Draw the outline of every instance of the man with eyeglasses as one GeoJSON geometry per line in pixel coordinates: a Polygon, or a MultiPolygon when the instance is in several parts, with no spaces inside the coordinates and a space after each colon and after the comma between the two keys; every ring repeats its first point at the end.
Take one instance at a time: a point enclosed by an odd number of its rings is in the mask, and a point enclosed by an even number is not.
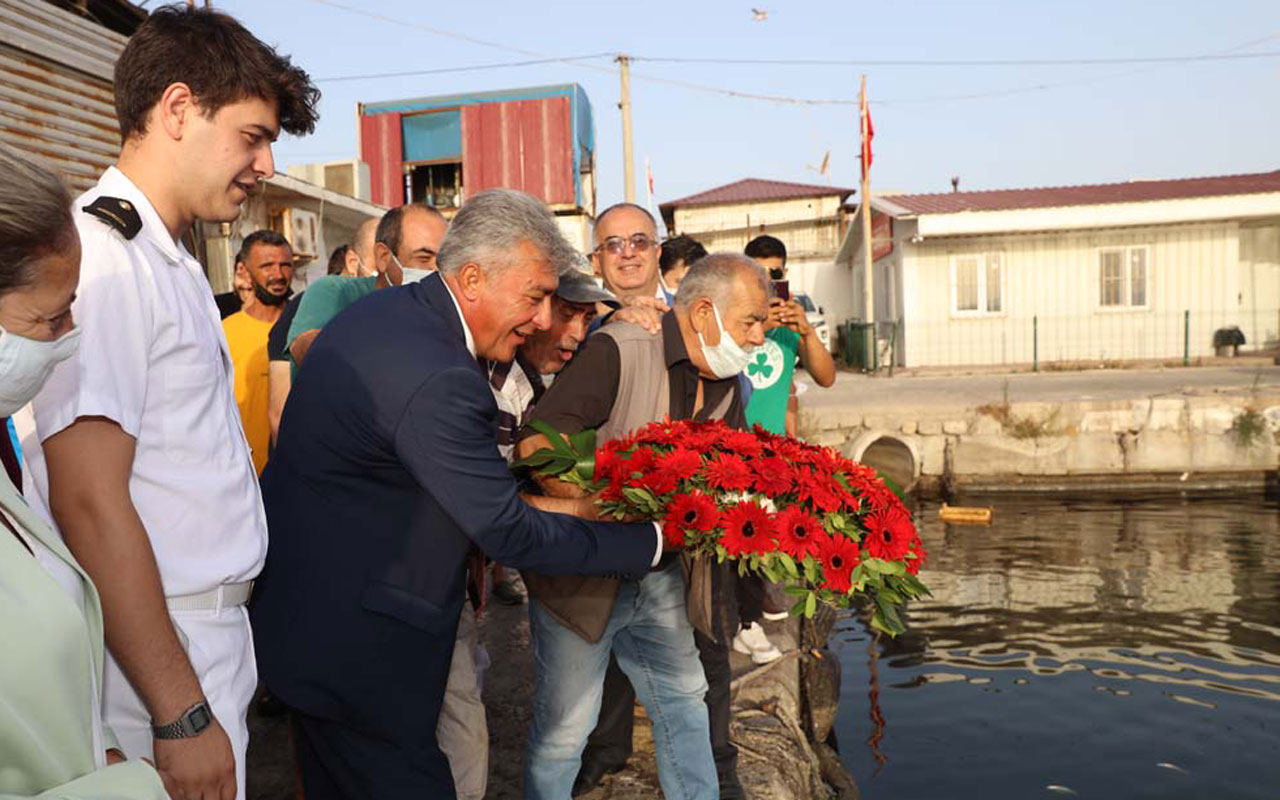
{"type": "Polygon", "coordinates": [[[624,305],[640,304],[652,306],[665,313],[674,298],[662,288],[659,278],[659,259],[661,247],[658,241],[656,221],[645,208],[631,203],[618,203],[604,210],[597,218],[595,229],[595,248],[592,254],[593,267],[603,280],[605,287],[615,294],[624,305]]]}

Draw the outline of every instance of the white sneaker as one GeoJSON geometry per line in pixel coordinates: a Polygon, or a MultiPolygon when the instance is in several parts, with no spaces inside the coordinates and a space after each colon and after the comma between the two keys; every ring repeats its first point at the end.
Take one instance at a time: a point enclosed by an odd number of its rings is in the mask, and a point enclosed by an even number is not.
{"type": "Polygon", "coordinates": [[[753,663],[760,665],[766,664],[782,657],[782,653],[767,637],[762,627],[755,623],[740,627],[732,643],[734,650],[740,653],[750,655],[753,663]]]}

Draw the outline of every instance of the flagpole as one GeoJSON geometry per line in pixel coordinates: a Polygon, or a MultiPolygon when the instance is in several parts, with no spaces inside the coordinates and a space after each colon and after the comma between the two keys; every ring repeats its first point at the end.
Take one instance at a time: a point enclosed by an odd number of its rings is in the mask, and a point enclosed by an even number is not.
{"type": "MultiPolygon", "coordinates": [[[[866,77],[862,74],[861,79],[860,97],[861,169],[862,173],[861,188],[862,200],[861,204],[864,248],[864,300],[865,304],[864,323],[874,323],[873,264],[873,253],[869,171],[867,162],[868,150],[868,113],[866,95],[866,77]]],[[[875,342],[874,329],[872,329],[872,347],[875,342]]]]}

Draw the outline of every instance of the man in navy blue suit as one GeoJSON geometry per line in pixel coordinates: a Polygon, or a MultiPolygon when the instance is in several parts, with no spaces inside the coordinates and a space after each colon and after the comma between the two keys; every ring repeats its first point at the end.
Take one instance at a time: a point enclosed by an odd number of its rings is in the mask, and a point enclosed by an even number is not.
{"type": "Polygon", "coordinates": [[[276,451],[262,479],[271,539],[266,568],[255,592],[251,611],[261,675],[273,694],[292,709],[298,759],[307,798],[453,798],[449,765],[436,743],[436,727],[464,594],[465,560],[472,541],[500,563],[545,573],[643,576],[660,557],[661,536],[656,524],[604,523],[535,510],[523,502],[496,444],[496,405],[476,358],[508,362],[530,334],[547,327],[558,268],[574,255],[545,207],[533,197],[506,189],[479,193],[458,212],[437,256],[440,274],[413,285],[380,291],[356,303],[326,326],[308,353],[283,414],[276,451]]]}

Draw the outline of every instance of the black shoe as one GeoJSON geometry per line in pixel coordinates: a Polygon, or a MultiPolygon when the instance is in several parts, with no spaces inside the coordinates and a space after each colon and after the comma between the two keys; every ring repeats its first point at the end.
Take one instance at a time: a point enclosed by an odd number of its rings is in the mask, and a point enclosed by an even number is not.
{"type": "Polygon", "coordinates": [[[492,591],[493,597],[503,604],[513,606],[525,603],[525,595],[511,581],[503,580],[494,584],[492,591]]]}
{"type": "Polygon", "coordinates": [[[625,769],[626,764],[607,766],[595,761],[591,762],[584,762],[574,782],[571,792],[571,797],[577,797],[593,790],[603,779],[605,775],[618,773],[625,769]]]}

